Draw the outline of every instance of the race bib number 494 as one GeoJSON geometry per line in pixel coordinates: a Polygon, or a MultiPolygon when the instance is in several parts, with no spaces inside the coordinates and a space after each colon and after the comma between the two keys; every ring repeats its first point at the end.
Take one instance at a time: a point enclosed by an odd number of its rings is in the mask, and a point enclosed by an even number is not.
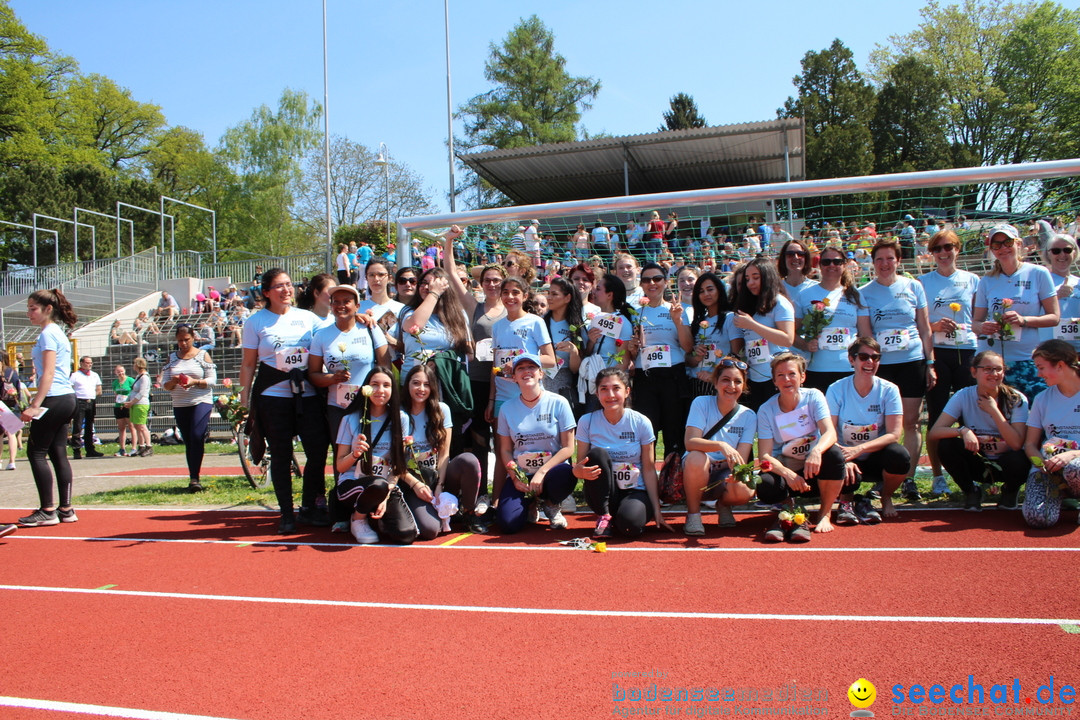
{"type": "Polygon", "coordinates": [[[280,350],[275,353],[275,365],[278,370],[285,372],[297,367],[303,367],[307,365],[308,348],[294,347],[280,350]]]}

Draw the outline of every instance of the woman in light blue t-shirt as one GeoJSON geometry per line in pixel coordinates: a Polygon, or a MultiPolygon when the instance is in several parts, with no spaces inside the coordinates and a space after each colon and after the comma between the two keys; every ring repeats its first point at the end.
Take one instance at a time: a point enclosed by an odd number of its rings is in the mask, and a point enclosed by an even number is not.
{"type": "Polygon", "coordinates": [[[70,303],[59,289],[34,291],[27,300],[27,313],[30,323],[42,329],[32,351],[32,357],[37,383],[37,390],[28,407],[21,412],[20,418],[29,424],[28,456],[39,497],[39,508],[26,517],[19,518],[19,524],[24,527],[55,525],[61,522],[76,522],[78,518],[71,506],[72,474],[66,451],[66,444],[76,405],[75,394],[69,378],[72,366],[71,344],[58,322],[73,327],[78,318],[70,303]],[[53,462],[59,494],[59,505],[55,501],[53,490],[53,475],[46,459],[47,455],[53,462]]]}
{"type": "Polygon", "coordinates": [[[775,265],[763,256],[750,261],[744,268],[741,278],[735,285],[733,324],[742,338],[732,342],[732,351],[743,354],[749,367],[750,393],[744,404],[755,411],[776,392],[770,377],[770,364],[773,357],[789,350],[793,343],[795,332],[794,309],[787,297],[782,294],[781,281],[775,265]]]}
{"type": "Polygon", "coordinates": [[[654,520],[658,527],[671,531],[661,514],[655,463],[655,434],[648,418],[643,414],[625,407],[630,391],[629,377],[623,369],[607,367],[597,375],[597,393],[602,409],[587,414],[580,419],[577,430],[577,454],[579,461],[573,468],[574,476],[585,481],[585,494],[590,507],[599,517],[593,536],[597,538],[608,538],[614,533],[633,538],[640,536],[649,520],[654,520]]]}
{"type": "Polygon", "coordinates": [[[729,355],[719,360],[711,375],[717,395],[697,397],[692,403],[686,423],[685,438],[686,453],[683,459],[683,471],[687,510],[687,517],[684,533],[689,536],[705,535],[700,509],[706,486],[713,478],[717,485],[707,495],[717,501],[719,527],[733,527],[736,521],[730,507],[746,504],[755,492],[732,474],[735,467],[746,463],[752,450],[757,421],[755,412],[739,404],[746,391],[748,366],[736,357],[729,355]]]}

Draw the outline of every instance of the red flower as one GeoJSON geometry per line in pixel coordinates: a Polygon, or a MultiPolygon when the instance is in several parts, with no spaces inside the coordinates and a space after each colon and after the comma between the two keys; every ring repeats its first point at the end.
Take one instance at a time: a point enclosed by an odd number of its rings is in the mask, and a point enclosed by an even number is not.
{"type": "Polygon", "coordinates": [[[615,339],[615,343],[616,347],[622,347],[624,343],[624,341],[620,339],[615,339]]]}
{"type": "Polygon", "coordinates": [[[771,462],[768,460],[763,460],[760,464],[759,469],[763,472],[767,472],[771,470],[771,462]]]}

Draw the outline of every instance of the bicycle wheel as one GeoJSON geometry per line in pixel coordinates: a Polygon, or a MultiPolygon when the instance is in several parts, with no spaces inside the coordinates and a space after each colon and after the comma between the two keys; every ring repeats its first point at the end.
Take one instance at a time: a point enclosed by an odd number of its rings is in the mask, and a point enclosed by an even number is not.
{"type": "Polygon", "coordinates": [[[234,431],[236,439],[238,453],[242,469],[246,478],[253,489],[258,490],[266,488],[270,485],[269,466],[269,455],[264,455],[261,463],[255,463],[250,455],[248,438],[241,428],[234,431]]]}

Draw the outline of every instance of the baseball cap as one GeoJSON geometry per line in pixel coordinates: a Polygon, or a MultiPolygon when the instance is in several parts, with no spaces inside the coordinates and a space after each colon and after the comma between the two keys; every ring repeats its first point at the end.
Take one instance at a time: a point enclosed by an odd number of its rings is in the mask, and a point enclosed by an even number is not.
{"type": "Polygon", "coordinates": [[[360,299],[359,292],[354,286],[346,284],[335,286],[330,292],[330,297],[332,297],[339,292],[346,292],[354,296],[359,304],[360,299]]]}
{"type": "Polygon", "coordinates": [[[999,224],[992,227],[989,234],[989,238],[992,239],[997,234],[1004,234],[1008,237],[1014,240],[1020,239],[1019,233],[1013,225],[1007,224],[999,224]]]}
{"type": "Polygon", "coordinates": [[[512,366],[514,370],[523,362],[531,362],[539,368],[543,368],[540,359],[537,355],[530,353],[525,353],[514,358],[513,364],[512,366]]]}

